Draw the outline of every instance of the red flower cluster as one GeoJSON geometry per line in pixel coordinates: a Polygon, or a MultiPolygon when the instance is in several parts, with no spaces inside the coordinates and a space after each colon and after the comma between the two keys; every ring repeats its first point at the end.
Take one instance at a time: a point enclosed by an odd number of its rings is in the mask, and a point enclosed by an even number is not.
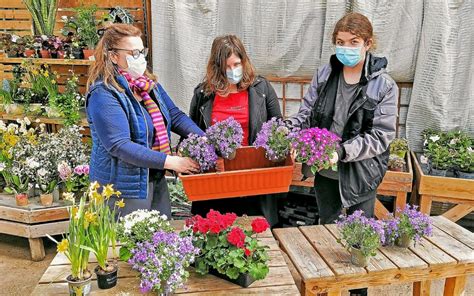
{"type": "Polygon", "coordinates": [[[235,227],[228,233],[227,238],[228,242],[233,245],[239,248],[243,248],[244,247],[246,235],[242,229],[238,227],[235,227]]]}
{"type": "Polygon", "coordinates": [[[237,217],[237,215],[233,213],[228,213],[224,215],[217,211],[211,209],[204,219],[201,215],[197,215],[186,221],[186,225],[189,227],[192,227],[194,233],[199,232],[205,234],[209,231],[214,234],[217,234],[233,225],[237,217]]]}
{"type": "Polygon", "coordinates": [[[252,230],[256,233],[261,233],[267,230],[270,226],[266,219],[264,218],[257,218],[253,220],[251,224],[252,228],[252,230]]]}

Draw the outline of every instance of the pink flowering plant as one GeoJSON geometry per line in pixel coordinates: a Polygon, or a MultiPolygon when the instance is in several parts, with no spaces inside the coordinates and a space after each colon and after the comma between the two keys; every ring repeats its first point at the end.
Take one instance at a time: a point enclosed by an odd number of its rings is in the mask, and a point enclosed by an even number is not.
{"type": "Polygon", "coordinates": [[[282,119],[275,117],[263,124],[261,129],[257,136],[253,146],[264,148],[266,152],[266,158],[272,161],[282,161],[286,158],[290,151],[291,145],[291,140],[294,136],[294,130],[292,130],[286,126],[282,119]]]}
{"type": "Polygon", "coordinates": [[[184,140],[183,140],[179,148],[179,153],[184,157],[189,157],[195,161],[200,165],[200,173],[210,170],[216,166],[217,159],[217,155],[214,147],[206,136],[199,136],[195,134],[191,134],[184,140]]]}
{"type": "Polygon", "coordinates": [[[59,175],[61,182],[65,185],[67,192],[77,192],[82,190],[88,187],[89,183],[89,165],[85,164],[76,166],[73,170],[66,161],[63,161],[58,164],[58,169],[59,175]]]}
{"type": "Polygon", "coordinates": [[[374,219],[365,217],[363,211],[359,210],[348,216],[346,215],[340,215],[337,225],[340,231],[341,235],[340,239],[338,241],[342,243],[347,249],[355,249],[360,250],[363,256],[367,257],[376,255],[375,251],[385,242],[384,226],[382,222],[374,219]]]}
{"type": "Polygon", "coordinates": [[[324,128],[323,129],[317,128],[302,129],[292,140],[292,148],[296,151],[297,155],[296,160],[306,164],[311,167],[311,172],[314,174],[322,169],[327,169],[331,168],[336,171],[335,165],[331,164],[330,160],[333,153],[337,151],[341,139],[340,137],[324,128]]]}
{"type": "Polygon", "coordinates": [[[229,159],[233,159],[235,156],[236,149],[240,147],[243,139],[243,131],[242,127],[233,117],[229,117],[228,119],[214,123],[213,125],[206,130],[206,135],[210,143],[215,146],[217,153],[224,158],[229,159]]]}

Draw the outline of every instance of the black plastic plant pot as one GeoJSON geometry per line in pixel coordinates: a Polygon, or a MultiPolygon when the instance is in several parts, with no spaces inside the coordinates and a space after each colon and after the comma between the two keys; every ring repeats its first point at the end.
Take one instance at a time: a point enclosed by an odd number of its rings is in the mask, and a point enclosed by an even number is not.
{"type": "Polygon", "coordinates": [[[118,275],[117,277],[118,271],[118,266],[115,266],[114,270],[109,272],[105,272],[103,270],[102,271],[98,265],[94,270],[97,276],[97,281],[99,289],[109,289],[114,287],[117,283],[118,275]]]}
{"type": "Polygon", "coordinates": [[[239,274],[238,278],[234,279],[230,279],[227,275],[219,273],[218,271],[212,268],[209,268],[209,274],[211,274],[218,277],[238,285],[245,288],[249,287],[256,280],[249,274],[239,274]]]}

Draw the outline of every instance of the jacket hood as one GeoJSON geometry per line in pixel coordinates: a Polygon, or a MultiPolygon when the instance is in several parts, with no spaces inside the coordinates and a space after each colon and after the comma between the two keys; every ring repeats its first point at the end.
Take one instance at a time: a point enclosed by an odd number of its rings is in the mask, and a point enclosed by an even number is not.
{"type": "MultiPolygon", "coordinates": [[[[368,81],[386,72],[386,68],[388,64],[387,58],[383,57],[377,57],[368,52],[366,56],[365,64],[363,70],[360,83],[364,84],[368,81]]],[[[338,71],[342,70],[343,65],[336,56],[335,54],[331,56],[330,61],[331,68],[338,71]]]]}

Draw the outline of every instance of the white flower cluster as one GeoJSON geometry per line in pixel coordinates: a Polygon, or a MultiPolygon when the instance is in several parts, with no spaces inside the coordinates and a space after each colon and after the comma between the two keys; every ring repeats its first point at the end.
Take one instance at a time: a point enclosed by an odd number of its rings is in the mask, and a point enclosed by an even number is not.
{"type": "Polygon", "coordinates": [[[155,210],[137,210],[125,216],[120,218],[120,220],[123,224],[124,228],[124,233],[129,235],[132,231],[132,228],[138,223],[144,222],[146,219],[149,224],[149,227],[154,229],[162,223],[168,223],[167,220],[168,218],[165,214],[161,215],[159,211],[155,210]]]}

